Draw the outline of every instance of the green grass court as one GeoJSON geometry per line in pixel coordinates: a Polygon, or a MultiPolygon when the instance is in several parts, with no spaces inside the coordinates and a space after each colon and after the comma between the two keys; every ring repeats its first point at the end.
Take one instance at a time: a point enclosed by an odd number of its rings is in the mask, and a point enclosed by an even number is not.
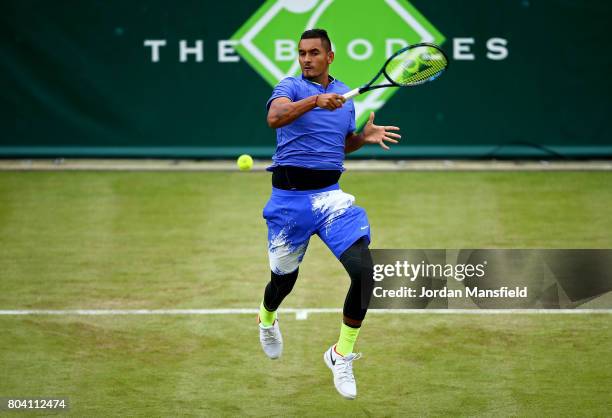
{"type": "MultiPolygon", "coordinates": [[[[299,322],[291,315],[281,316],[285,347],[282,360],[272,363],[260,350],[255,318],[248,315],[182,316],[0,316],[0,396],[36,397],[65,396],[71,400],[70,416],[565,416],[606,416],[611,412],[612,334],[609,315],[369,315],[356,345],[365,357],[354,364],[359,393],[356,402],[345,401],[336,393],[321,355],[337,337],[341,317],[333,314],[317,314],[299,322]]],[[[260,213],[269,195],[269,175],[261,172],[0,172],[0,309],[98,309],[257,308],[269,274],[266,250],[266,228],[260,213]]],[[[372,248],[612,248],[612,172],[346,172],[340,184],[368,213],[372,227],[372,248]]],[[[296,287],[282,306],[298,308],[341,308],[349,281],[343,269],[317,237],[312,238],[296,287]]]]}

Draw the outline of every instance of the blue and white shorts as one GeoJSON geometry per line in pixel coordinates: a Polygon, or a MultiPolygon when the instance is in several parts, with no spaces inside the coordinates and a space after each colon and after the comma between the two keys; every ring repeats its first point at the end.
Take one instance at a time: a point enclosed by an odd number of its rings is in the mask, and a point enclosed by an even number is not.
{"type": "Polygon", "coordinates": [[[263,215],[268,227],[268,248],[270,267],[273,272],[280,275],[291,273],[297,269],[304,256],[311,236],[316,233],[338,259],[355,241],[362,237],[366,237],[370,242],[370,226],[364,209],[354,205],[355,197],[340,190],[339,185],[335,184],[326,188],[306,191],[292,191],[273,188],[271,196],[263,211],[263,215]]]}

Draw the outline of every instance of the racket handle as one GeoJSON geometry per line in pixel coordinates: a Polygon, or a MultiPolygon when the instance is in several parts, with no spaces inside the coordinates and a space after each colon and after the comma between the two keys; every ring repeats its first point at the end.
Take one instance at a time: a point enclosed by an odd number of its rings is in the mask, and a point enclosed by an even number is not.
{"type": "Polygon", "coordinates": [[[348,100],[360,94],[360,88],[356,88],[344,94],[343,95],[344,98],[348,100]]]}

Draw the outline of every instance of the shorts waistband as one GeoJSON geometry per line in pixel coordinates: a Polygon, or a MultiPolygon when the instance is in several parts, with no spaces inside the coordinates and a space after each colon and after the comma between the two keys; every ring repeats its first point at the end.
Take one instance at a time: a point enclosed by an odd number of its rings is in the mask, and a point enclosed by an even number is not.
{"type": "Polygon", "coordinates": [[[329,186],[321,189],[305,190],[286,190],[272,187],[272,195],[275,196],[292,197],[308,195],[335,190],[339,190],[340,188],[338,183],[329,186]]]}

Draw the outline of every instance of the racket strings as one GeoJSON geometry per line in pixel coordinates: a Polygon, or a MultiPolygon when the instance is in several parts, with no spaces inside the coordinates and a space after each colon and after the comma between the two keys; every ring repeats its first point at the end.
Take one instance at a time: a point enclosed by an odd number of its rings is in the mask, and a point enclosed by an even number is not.
{"type": "Polygon", "coordinates": [[[446,68],[448,64],[445,56],[436,50],[428,46],[412,48],[395,57],[387,64],[386,73],[392,81],[401,86],[407,86],[419,84],[433,79],[440,75],[446,68]]]}

